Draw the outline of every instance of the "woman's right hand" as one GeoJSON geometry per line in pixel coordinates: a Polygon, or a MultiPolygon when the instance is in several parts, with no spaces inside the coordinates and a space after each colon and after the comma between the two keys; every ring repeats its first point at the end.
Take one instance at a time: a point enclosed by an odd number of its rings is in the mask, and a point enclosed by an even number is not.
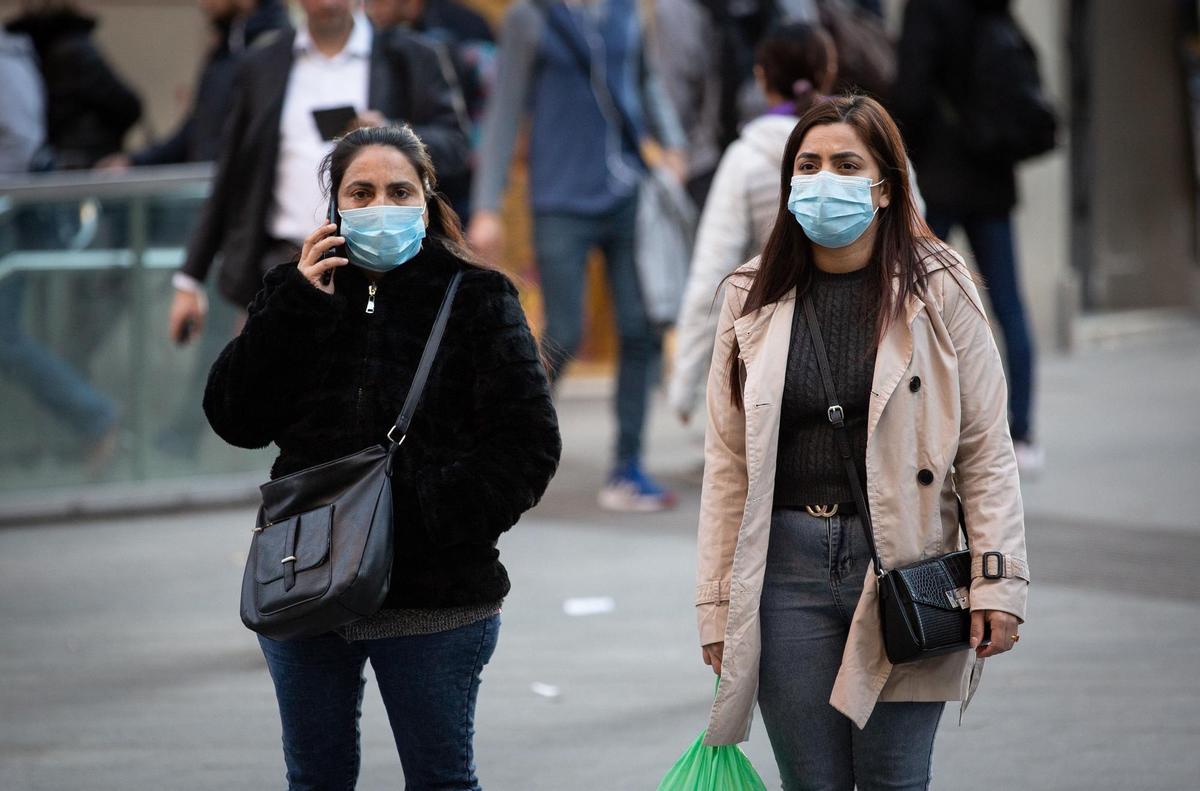
{"type": "Polygon", "coordinates": [[[720,676],[723,651],[723,642],[717,642],[702,646],[702,654],[705,664],[712,667],[716,675],[720,676]]]}
{"type": "Polygon", "coordinates": [[[340,236],[330,235],[336,233],[337,227],[334,223],[327,223],[317,229],[304,240],[298,267],[302,275],[315,287],[328,294],[334,294],[332,272],[338,267],[348,264],[348,259],[340,257],[322,257],[330,248],[345,244],[345,239],[340,236]],[[326,271],[331,273],[327,283],[323,282],[326,271]]]}

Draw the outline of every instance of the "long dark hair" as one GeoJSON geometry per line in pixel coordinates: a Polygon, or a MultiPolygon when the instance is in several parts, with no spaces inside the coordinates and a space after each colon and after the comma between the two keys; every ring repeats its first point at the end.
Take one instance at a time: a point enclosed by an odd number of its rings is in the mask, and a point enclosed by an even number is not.
{"type": "Polygon", "coordinates": [[[364,127],[354,130],[338,140],[333,149],[323,160],[319,168],[319,177],[328,197],[337,195],[346,171],[362,149],[371,146],[384,146],[396,149],[407,158],[417,173],[425,193],[429,214],[428,237],[439,243],[456,257],[469,264],[483,266],[468,249],[460,219],[438,188],[437,175],[426,145],[407,124],[376,127],[364,127]]]}
{"type": "MultiPolygon", "coordinates": [[[[950,256],[924,221],[912,198],[904,143],[893,119],[877,101],[860,94],[818,100],[800,119],[787,141],[781,164],[779,205],[775,223],[762,253],[757,271],[737,270],[730,277],[749,274],[753,277],[742,311],[743,317],[782,299],[794,288],[800,300],[813,287],[815,267],[812,244],[787,207],[796,156],[806,135],[814,127],[838,123],[850,124],[878,164],[890,196],[889,206],[879,210],[875,220],[876,230],[869,268],[873,269],[868,296],[876,316],[875,339],[881,340],[891,322],[900,318],[909,295],[923,294],[928,257],[950,256]]],[[[728,363],[730,394],[735,408],[743,409],[740,376],[739,346],[735,335],[728,363]]]]}
{"type": "Polygon", "coordinates": [[[806,23],[790,23],[771,29],[755,49],[755,65],[761,68],[767,89],[788,99],[795,103],[797,115],[804,114],[815,100],[824,80],[836,77],[837,65],[834,40],[824,28],[806,23]]]}

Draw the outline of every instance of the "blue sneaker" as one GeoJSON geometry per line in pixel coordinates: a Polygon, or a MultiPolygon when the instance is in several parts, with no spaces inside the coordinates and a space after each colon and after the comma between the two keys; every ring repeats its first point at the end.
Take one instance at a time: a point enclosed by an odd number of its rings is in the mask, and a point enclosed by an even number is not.
{"type": "Polygon", "coordinates": [[[600,492],[598,498],[599,505],[606,510],[625,512],[657,512],[672,508],[676,505],[677,499],[674,493],[662,487],[642,470],[639,462],[633,460],[614,471],[608,482],[600,492]]]}

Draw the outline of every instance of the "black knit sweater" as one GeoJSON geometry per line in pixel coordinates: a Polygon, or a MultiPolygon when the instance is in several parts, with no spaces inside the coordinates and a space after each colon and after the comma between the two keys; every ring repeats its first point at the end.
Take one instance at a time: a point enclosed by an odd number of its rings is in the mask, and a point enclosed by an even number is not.
{"type": "Polygon", "coordinates": [[[497,537],[537,503],[556,469],[562,447],[547,380],[513,285],[503,274],[466,265],[434,240],[428,240],[419,256],[378,280],[374,314],[365,313],[369,283],[363,272],[350,265],[336,271],[333,296],[308,284],[294,264],[280,265],[267,274],[241,335],[229,344],[212,368],[203,405],[214,430],[231,444],[255,449],[274,442],[281,450],[270,475],[278,477],[382,443],[400,411],[447,285],[455,270],[465,271],[441,347],[406,440],[397,453],[394,477],[395,556],[386,608],[438,608],[497,602],[509,592],[509,580],[496,551],[497,537]]]}
{"type": "MultiPolygon", "coordinates": [[[[801,302],[796,305],[782,404],[774,501],[775,507],[794,507],[850,502],[853,497],[827,413],[828,403],[801,302]]],[[[842,405],[851,446],[861,481],[866,481],[865,464],[868,410],[876,352],[875,333],[876,317],[869,294],[873,266],[846,274],[816,273],[812,297],[830,363],[836,391],[842,405]]]]}

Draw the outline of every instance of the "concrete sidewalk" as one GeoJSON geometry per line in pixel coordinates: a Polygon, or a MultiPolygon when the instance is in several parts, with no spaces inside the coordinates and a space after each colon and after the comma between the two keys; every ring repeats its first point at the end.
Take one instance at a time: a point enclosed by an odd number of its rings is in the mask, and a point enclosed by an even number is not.
{"type": "MultiPolygon", "coordinates": [[[[1200,788],[1200,592],[1192,575],[1200,557],[1200,331],[1193,327],[1165,336],[1084,349],[1071,358],[1046,360],[1041,369],[1041,433],[1050,460],[1043,479],[1025,486],[1030,552],[1035,581],[1020,649],[989,664],[981,690],[961,728],[948,707],[935,753],[935,788],[1180,790],[1200,788]]],[[[253,513],[242,509],[0,530],[0,789],[216,789],[281,787],[283,774],[274,698],[256,642],[236,618],[238,586],[253,513]]],[[[544,503],[501,542],[513,581],[498,652],[485,675],[478,716],[477,759],[488,791],[649,791],[703,726],[713,679],[698,657],[691,604],[700,461],[698,430],[680,428],[659,408],[649,461],[683,496],[677,512],[653,517],[613,516],[595,508],[611,427],[607,402],[577,384],[560,404],[567,449],[563,467],[544,503]],[[564,615],[564,598],[611,595],[615,611],[585,618],[564,615]],[[552,699],[532,692],[535,683],[555,686],[560,694],[552,699]]],[[[372,685],[364,705],[362,789],[400,788],[403,782],[382,706],[372,685]]],[[[760,722],[746,750],[771,788],[779,782],[760,722]]]]}

